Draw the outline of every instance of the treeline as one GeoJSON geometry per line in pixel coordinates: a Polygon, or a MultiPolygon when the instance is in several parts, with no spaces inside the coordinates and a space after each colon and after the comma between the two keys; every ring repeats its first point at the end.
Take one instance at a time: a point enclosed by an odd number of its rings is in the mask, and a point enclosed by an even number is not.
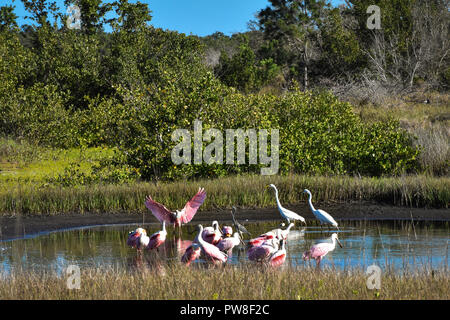
{"type": "MultiPolygon", "coordinates": [[[[357,174],[374,176],[421,171],[416,158],[420,151],[411,144],[412,137],[394,121],[366,124],[353,114],[351,106],[327,92],[302,90],[314,87],[323,76],[330,79],[346,72],[354,76],[370,67],[370,57],[363,52],[376,41],[363,35],[366,29],[348,27],[346,23],[349,14],[361,24],[366,21],[365,6],[364,1],[350,1],[354,5],[350,9],[332,8],[323,1],[272,1],[272,7],[261,11],[257,30],[230,38],[217,34],[203,38],[157,29],[149,25],[152,13],[146,4],[129,2],[125,0],[104,4],[99,0],[80,0],[75,2],[80,9],[80,29],[67,27],[68,16],[60,13],[55,4],[46,0],[22,0],[36,26],[19,26],[11,6],[0,7],[0,134],[46,146],[61,148],[100,146],[117,147],[120,153],[103,166],[123,170],[121,177],[133,176],[144,179],[176,179],[186,177],[211,177],[239,173],[259,173],[260,165],[205,164],[175,166],[171,159],[171,151],[176,143],[171,138],[172,131],[180,128],[192,131],[194,119],[202,120],[204,128],[280,129],[280,173],[343,174],[357,174]],[[112,32],[104,33],[104,24],[110,24],[112,32]],[[275,90],[262,91],[266,86],[274,86],[275,90]],[[116,17],[106,19],[112,11],[116,17]]],[[[413,75],[432,81],[431,73],[425,73],[422,60],[413,75]]],[[[396,3],[402,8],[413,1],[380,1],[380,6],[396,3]]],[[[431,70],[439,79],[445,77],[445,68],[431,70]]],[[[388,58],[385,71],[394,72],[389,66],[395,59],[388,58]]],[[[448,68],[448,57],[443,56],[440,63],[448,68]]],[[[411,48],[405,42],[402,53],[407,54],[411,48]]],[[[443,2],[435,1],[432,8],[440,8],[443,2]]],[[[407,74],[399,69],[402,79],[408,80],[407,74]]],[[[386,74],[387,79],[395,79],[394,75],[386,74]]]]}
{"type": "Polygon", "coordinates": [[[270,0],[271,5],[257,13],[256,20],[250,22],[251,31],[229,37],[219,32],[201,39],[207,46],[206,62],[214,68],[216,76],[228,85],[235,87],[244,92],[278,92],[289,87],[296,80],[304,89],[319,87],[335,88],[351,84],[363,86],[373,81],[395,93],[423,84],[434,89],[446,90],[450,89],[450,43],[449,39],[450,17],[449,0],[348,0],[344,6],[332,7],[328,1],[270,0]],[[379,15],[369,8],[374,5],[380,8],[379,15]],[[373,25],[378,19],[380,30],[373,25]]]}

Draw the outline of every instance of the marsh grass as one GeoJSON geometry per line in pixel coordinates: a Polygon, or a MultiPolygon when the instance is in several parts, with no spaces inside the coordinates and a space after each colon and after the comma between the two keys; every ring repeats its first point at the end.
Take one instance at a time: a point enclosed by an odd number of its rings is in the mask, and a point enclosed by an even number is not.
{"type": "Polygon", "coordinates": [[[361,271],[336,271],[331,269],[315,270],[311,268],[300,268],[289,267],[280,269],[262,268],[250,264],[239,268],[231,266],[219,267],[187,267],[177,264],[160,266],[150,269],[143,269],[132,272],[112,268],[106,269],[95,268],[82,270],[80,289],[67,289],[67,277],[51,272],[25,273],[16,273],[7,277],[0,277],[0,299],[164,299],[214,300],[259,299],[305,300],[319,299],[449,299],[448,274],[442,270],[424,273],[416,273],[401,275],[388,272],[381,276],[381,290],[369,290],[366,285],[368,275],[361,271]]]}
{"type": "Polygon", "coordinates": [[[93,185],[67,188],[50,186],[37,188],[33,184],[17,185],[13,187],[0,188],[0,212],[4,215],[54,215],[72,213],[94,213],[113,212],[141,213],[146,210],[144,205],[145,197],[150,194],[157,201],[163,203],[170,208],[182,208],[185,204],[197,191],[200,186],[206,188],[208,196],[200,210],[206,210],[230,208],[234,205],[244,208],[266,208],[275,206],[273,193],[265,187],[268,183],[274,183],[279,189],[281,203],[296,205],[307,200],[302,193],[305,188],[312,190],[315,203],[327,202],[375,201],[379,203],[403,206],[448,208],[450,200],[450,177],[409,176],[378,178],[339,176],[330,177],[297,175],[281,176],[237,176],[220,178],[212,180],[185,181],[158,183],[137,182],[132,184],[114,185],[93,185]]]}

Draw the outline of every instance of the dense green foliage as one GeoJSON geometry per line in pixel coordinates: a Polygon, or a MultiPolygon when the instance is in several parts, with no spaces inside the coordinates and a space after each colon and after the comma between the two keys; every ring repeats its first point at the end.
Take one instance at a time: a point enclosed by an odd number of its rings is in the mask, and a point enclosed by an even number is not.
{"type": "MultiPolygon", "coordinates": [[[[292,20],[287,26],[269,10],[259,17],[262,30],[249,32],[249,36],[234,37],[232,41],[221,36],[205,39],[153,28],[146,23],[151,19],[150,10],[142,3],[131,4],[123,0],[106,5],[97,0],[77,1],[81,9],[81,29],[68,29],[65,23],[50,25],[47,17],[52,14],[63,22],[68,17],[57,15],[53,4],[43,0],[33,7],[27,7],[38,25],[19,30],[8,7],[3,7],[0,18],[0,134],[40,145],[63,148],[104,146],[115,147],[120,151],[115,159],[103,162],[98,169],[99,175],[106,166],[115,172],[107,181],[125,181],[137,177],[147,180],[172,179],[191,177],[214,177],[240,173],[260,173],[261,164],[222,164],[174,165],[170,152],[178,142],[172,141],[171,136],[175,129],[188,129],[193,135],[193,124],[196,119],[203,121],[203,129],[215,128],[224,133],[226,129],[280,129],[280,173],[388,175],[419,170],[417,159],[419,150],[413,146],[411,137],[394,121],[369,124],[362,122],[352,111],[351,105],[340,101],[329,92],[301,91],[294,79],[305,79],[301,73],[306,63],[314,75],[314,63],[329,64],[322,75],[330,75],[361,67],[363,43],[355,32],[344,24],[345,16],[340,10],[331,8],[325,1],[307,1],[307,6],[290,12],[292,20]],[[292,86],[278,94],[262,93],[257,90],[286,75],[292,86]],[[321,59],[310,59],[307,52],[303,60],[292,54],[292,42],[307,51],[316,46],[318,37],[321,41],[321,59]],[[208,48],[220,48],[220,58],[214,68],[204,63],[208,48]],[[118,17],[108,21],[114,30],[105,34],[102,29],[107,12],[114,9],[118,17]],[[218,41],[234,44],[236,50],[227,52],[218,41]],[[276,35],[289,31],[287,39],[276,35]],[[313,23],[315,27],[305,29],[303,25],[313,23]]],[[[85,184],[97,180],[83,176],[74,165],[67,168],[67,176],[74,176],[73,184],[85,184]]],[[[66,181],[64,174],[53,182],[66,181]]],[[[285,2],[278,3],[279,8],[283,13],[285,2]]]]}

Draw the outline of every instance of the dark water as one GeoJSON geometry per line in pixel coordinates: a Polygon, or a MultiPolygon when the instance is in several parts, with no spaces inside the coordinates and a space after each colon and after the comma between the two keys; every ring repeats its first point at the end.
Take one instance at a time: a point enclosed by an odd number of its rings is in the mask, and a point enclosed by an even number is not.
{"type": "MultiPolygon", "coordinates": [[[[76,265],[81,268],[90,267],[109,267],[130,269],[143,264],[153,264],[178,263],[182,255],[196,235],[195,225],[184,226],[181,237],[175,237],[172,229],[168,228],[169,234],[165,244],[159,251],[145,252],[143,257],[138,257],[136,250],[125,246],[128,232],[135,229],[135,225],[127,226],[106,226],[56,232],[31,238],[0,242],[0,274],[7,275],[15,271],[47,270],[61,273],[70,265],[76,265]]],[[[366,269],[369,265],[376,264],[384,270],[388,268],[403,272],[421,269],[448,268],[449,258],[448,254],[449,228],[448,223],[427,222],[416,223],[393,221],[383,222],[354,221],[356,222],[341,222],[338,235],[345,248],[338,247],[326,256],[321,265],[327,267],[333,267],[341,269],[356,268],[366,269]]],[[[315,262],[303,262],[302,253],[315,243],[329,240],[333,231],[323,230],[317,226],[300,227],[296,226],[290,232],[287,243],[287,259],[284,265],[315,266],[315,262]]],[[[277,227],[278,222],[244,224],[254,237],[277,227]]],[[[228,263],[239,265],[250,263],[247,259],[245,248],[235,248],[228,263]]],[[[156,225],[144,225],[149,235],[161,228],[156,225]]]]}

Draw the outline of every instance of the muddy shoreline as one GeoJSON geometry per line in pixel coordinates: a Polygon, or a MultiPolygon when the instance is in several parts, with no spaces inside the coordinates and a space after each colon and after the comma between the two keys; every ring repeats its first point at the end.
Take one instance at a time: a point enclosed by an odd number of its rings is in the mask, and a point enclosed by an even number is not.
{"type": "MultiPolygon", "coordinates": [[[[0,240],[6,240],[18,238],[65,229],[103,225],[126,224],[142,224],[142,214],[134,213],[104,213],[102,214],[68,214],[53,216],[34,216],[0,217],[0,240]]],[[[399,207],[359,202],[344,204],[332,204],[317,206],[331,214],[337,221],[352,220],[402,220],[425,221],[450,221],[450,209],[432,209],[399,207]]],[[[276,208],[266,208],[264,209],[239,209],[236,216],[238,220],[244,224],[247,222],[280,220],[280,216],[276,208]]],[[[208,223],[214,220],[221,222],[231,222],[230,210],[200,211],[190,223],[208,223]]],[[[285,207],[296,212],[304,217],[308,221],[316,220],[306,205],[288,206],[285,207]]],[[[157,223],[156,218],[148,211],[144,217],[145,223],[157,223]]]]}

